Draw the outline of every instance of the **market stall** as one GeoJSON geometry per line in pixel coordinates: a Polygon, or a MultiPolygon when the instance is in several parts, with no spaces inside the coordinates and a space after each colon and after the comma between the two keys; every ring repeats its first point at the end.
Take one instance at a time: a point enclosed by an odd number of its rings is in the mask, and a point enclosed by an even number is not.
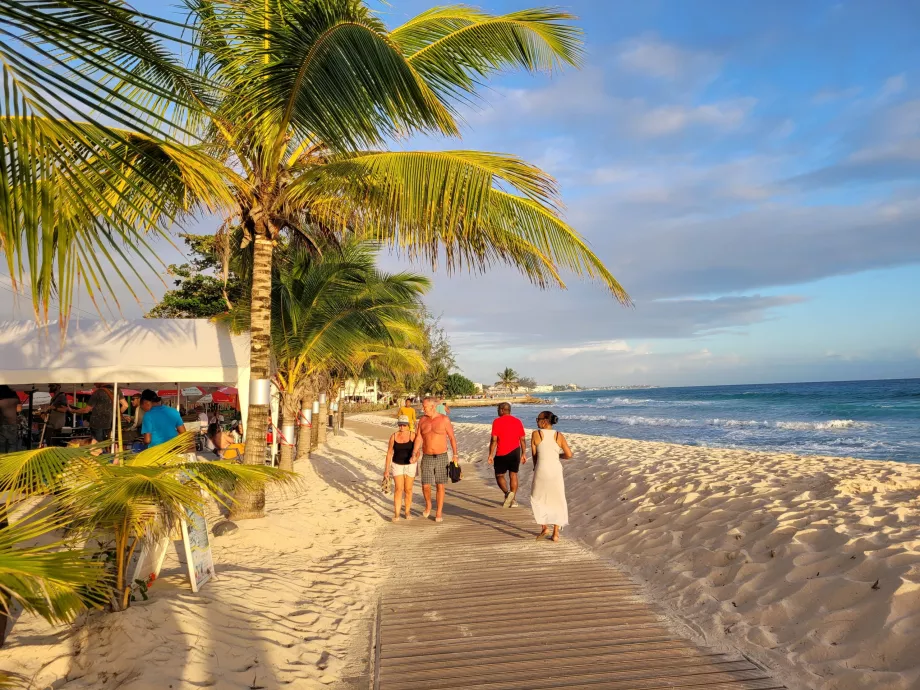
{"type": "Polygon", "coordinates": [[[132,383],[145,382],[177,382],[181,384],[230,384],[236,392],[245,429],[249,386],[249,335],[232,335],[225,326],[201,319],[143,319],[134,321],[117,321],[111,322],[71,320],[64,335],[58,321],[41,326],[32,321],[0,322],[0,382],[15,387],[60,383],[65,385],[101,381],[132,383]]]}

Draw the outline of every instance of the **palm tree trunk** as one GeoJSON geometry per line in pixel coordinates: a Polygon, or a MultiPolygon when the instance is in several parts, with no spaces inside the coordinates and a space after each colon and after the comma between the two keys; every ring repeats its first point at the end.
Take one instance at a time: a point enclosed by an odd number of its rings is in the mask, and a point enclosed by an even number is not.
{"type": "MultiPolygon", "coordinates": [[[[265,231],[264,225],[260,224],[255,235],[252,274],[250,333],[251,337],[250,374],[252,380],[268,380],[270,376],[271,277],[273,244],[265,231]]],[[[243,462],[250,465],[264,465],[266,437],[270,405],[249,403],[246,436],[246,444],[243,462]]],[[[230,516],[231,520],[264,517],[265,496],[263,489],[251,491],[237,489],[234,494],[235,501],[230,516]]]]}
{"type": "MultiPolygon", "coordinates": [[[[304,415],[301,413],[301,424],[298,428],[298,434],[296,456],[296,461],[308,460],[310,456],[311,442],[311,426],[307,426],[304,422],[304,415]]],[[[312,398],[304,398],[301,402],[301,410],[307,410],[312,408],[312,398]]]]}
{"type": "Polygon", "coordinates": [[[321,445],[325,444],[326,440],[328,421],[329,413],[328,402],[324,403],[321,403],[319,412],[320,422],[318,430],[317,444],[321,445]]]}
{"type": "Polygon", "coordinates": [[[281,415],[281,427],[282,433],[281,438],[279,468],[288,471],[293,471],[294,455],[294,445],[292,445],[295,441],[293,431],[296,419],[294,412],[290,409],[290,405],[286,399],[288,394],[282,394],[281,415]],[[288,431],[292,432],[289,438],[288,431]]]}

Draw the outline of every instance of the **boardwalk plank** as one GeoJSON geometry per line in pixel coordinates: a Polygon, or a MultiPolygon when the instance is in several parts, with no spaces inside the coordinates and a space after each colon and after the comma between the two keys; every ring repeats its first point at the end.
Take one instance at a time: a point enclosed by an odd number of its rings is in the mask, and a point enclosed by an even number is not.
{"type": "Polygon", "coordinates": [[[741,655],[700,647],[675,635],[626,575],[573,542],[536,541],[531,512],[525,508],[503,510],[499,503],[500,493],[475,476],[449,488],[443,524],[420,518],[395,523],[388,529],[383,545],[390,576],[379,606],[375,687],[381,690],[449,689],[510,690],[539,690],[557,688],[572,690],[653,690],[657,688],[706,688],[710,690],[772,690],[784,687],[741,655]]]}

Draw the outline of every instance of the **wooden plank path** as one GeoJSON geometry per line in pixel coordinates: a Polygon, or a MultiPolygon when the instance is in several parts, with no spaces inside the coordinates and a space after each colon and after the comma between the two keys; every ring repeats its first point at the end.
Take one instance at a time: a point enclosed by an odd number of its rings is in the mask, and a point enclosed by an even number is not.
{"type": "Polygon", "coordinates": [[[770,690],[784,687],[740,654],[725,654],[697,646],[670,632],[651,606],[640,599],[637,587],[623,574],[574,542],[536,542],[532,514],[528,507],[502,509],[499,489],[487,485],[467,466],[462,483],[449,485],[443,524],[420,518],[420,490],[414,491],[416,520],[400,521],[387,530],[381,546],[390,575],[381,595],[375,639],[374,687],[383,690],[447,689],[536,690],[543,688],[641,690],[656,688],[709,688],[717,690],[770,690]]]}

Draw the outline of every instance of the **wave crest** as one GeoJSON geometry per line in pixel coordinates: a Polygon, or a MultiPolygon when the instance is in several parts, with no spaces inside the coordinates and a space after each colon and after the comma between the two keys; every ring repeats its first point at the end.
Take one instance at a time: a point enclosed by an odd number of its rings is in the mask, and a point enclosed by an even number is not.
{"type": "Polygon", "coordinates": [[[793,421],[768,421],[725,419],[718,418],[694,420],[690,419],[663,418],[634,415],[563,415],[564,419],[576,421],[605,422],[630,426],[656,426],[682,428],[703,427],[780,429],[792,431],[829,431],[868,427],[872,424],[847,419],[843,419],[815,422],[793,421]]]}

